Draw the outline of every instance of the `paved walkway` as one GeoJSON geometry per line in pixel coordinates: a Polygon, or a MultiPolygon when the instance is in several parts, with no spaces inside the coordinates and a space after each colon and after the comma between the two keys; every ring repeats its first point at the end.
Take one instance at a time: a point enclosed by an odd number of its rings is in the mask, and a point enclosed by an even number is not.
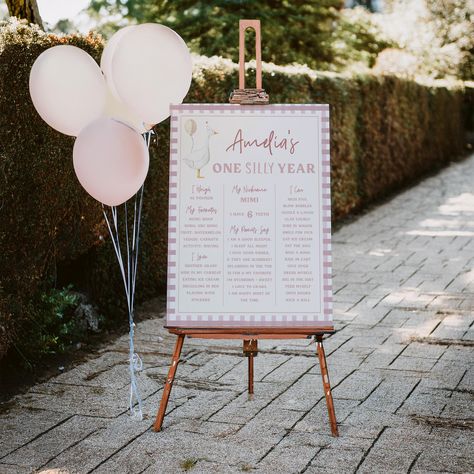
{"type": "MultiPolygon", "coordinates": [[[[335,318],[338,332],[327,340],[328,361],[341,437],[331,438],[314,344],[304,341],[266,341],[256,362],[255,400],[246,400],[246,359],[242,358],[240,342],[187,340],[162,433],[155,433],[150,429],[158,404],[174,341],[162,328],[163,319],[154,318],[137,326],[137,348],[146,366],[139,378],[147,418],[141,422],[131,421],[126,413],[128,392],[127,337],[122,337],[88,361],[14,399],[10,410],[0,415],[0,473],[47,472],[96,473],[232,473],[236,472],[283,473],[474,472],[473,447],[474,418],[473,414],[474,202],[474,156],[417,185],[338,231],[334,234],[335,318]]],[[[157,305],[142,310],[158,313],[157,305]]]]}

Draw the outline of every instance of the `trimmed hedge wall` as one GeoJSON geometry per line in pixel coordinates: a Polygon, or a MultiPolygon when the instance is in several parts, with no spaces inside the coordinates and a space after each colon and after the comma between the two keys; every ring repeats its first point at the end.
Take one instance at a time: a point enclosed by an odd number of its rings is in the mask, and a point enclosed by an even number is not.
{"type": "MultiPolygon", "coordinates": [[[[26,345],[22,340],[36,321],[38,295],[53,287],[60,287],[70,283],[89,294],[111,323],[122,317],[124,298],[117,263],[104,225],[100,206],[83,191],[75,178],[72,165],[72,148],[74,139],[60,134],[45,124],[34,110],[28,91],[29,72],[36,57],[44,50],[56,44],[73,44],[84,49],[98,61],[102,48],[101,38],[76,36],[60,37],[46,34],[25,24],[11,23],[0,29],[0,291],[0,359],[12,345],[19,351],[26,345]]],[[[317,73],[306,68],[265,66],[264,83],[273,103],[329,103],[331,107],[331,144],[333,217],[337,220],[448,162],[463,151],[465,124],[463,104],[468,91],[459,87],[428,86],[394,77],[366,75],[354,77],[317,73]]],[[[166,257],[169,127],[166,122],[157,127],[157,139],[151,149],[151,165],[145,188],[140,267],[137,294],[139,300],[155,295],[164,288],[166,273],[166,257]]],[[[217,58],[196,58],[193,84],[186,102],[226,102],[237,81],[237,66],[229,61],[217,58]]]]}

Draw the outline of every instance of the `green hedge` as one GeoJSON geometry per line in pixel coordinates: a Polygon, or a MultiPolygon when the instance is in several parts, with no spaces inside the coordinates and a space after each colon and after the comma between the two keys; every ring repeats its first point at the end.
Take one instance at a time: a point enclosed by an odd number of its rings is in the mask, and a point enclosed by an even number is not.
{"type": "MultiPolygon", "coordinates": [[[[29,71],[36,57],[44,50],[56,44],[74,44],[84,49],[98,59],[102,48],[101,38],[76,36],[60,37],[45,34],[24,24],[8,23],[0,31],[0,359],[11,346],[26,354],[32,338],[41,330],[40,295],[55,287],[60,288],[72,283],[98,303],[110,324],[122,319],[123,292],[115,258],[103,221],[100,206],[83,191],[75,178],[72,165],[73,139],[54,131],[44,123],[33,108],[28,91],[29,71]]],[[[393,77],[361,76],[353,77],[318,73],[302,67],[280,67],[269,65],[264,69],[264,83],[273,103],[329,103],[331,107],[331,144],[333,217],[337,220],[448,162],[463,150],[465,122],[462,103],[468,92],[460,87],[429,86],[393,77]]],[[[146,183],[137,299],[142,300],[160,292],[164,288],[166,269],[167,206],[169,128],[167,123],[157,126],[157,144],[152,144],[150,172],[146,183]]],[[[220,58],[196,58],[193,84],[186,102],[226,102],[237,81],[236,65],[220,58]]]]}

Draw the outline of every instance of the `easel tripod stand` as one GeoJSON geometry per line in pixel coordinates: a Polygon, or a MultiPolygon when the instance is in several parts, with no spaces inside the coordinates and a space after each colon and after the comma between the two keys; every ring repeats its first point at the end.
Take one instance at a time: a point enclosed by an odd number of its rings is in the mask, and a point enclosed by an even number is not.
{"type": "MultiPolygon", "coordinates": [[[[331,431],[334,436],[338,436],[338,430],[323,342],[324,335],[335,333],[334,327],[328,322],[328,326],[287,328],[254,327],[250,328],[201,328],[167,327],[169,332],[177,337],[170,368],[166,379],[161,401],[154,425],[155,432],[161,430],[165,414],[180,358],[185,338],[220,339],[241,339],[243,343],[243,353],[248,359],[248,394],[251,399],[254,394],[254,358],[258,353],[258,339],[305,339],[314,337],[320,366],[331,431]]],[[[230,103],[246,105],[264,105],[268,103],[268,96],[262,86],[261,42],[260,25],[260,20],[241,20],[239,35],[239,88],[234,91],[230,98],[230,103]],[[248,28],[253,28],[256,33],[256,89],[245,89],[245,33],[248,28]]]]}

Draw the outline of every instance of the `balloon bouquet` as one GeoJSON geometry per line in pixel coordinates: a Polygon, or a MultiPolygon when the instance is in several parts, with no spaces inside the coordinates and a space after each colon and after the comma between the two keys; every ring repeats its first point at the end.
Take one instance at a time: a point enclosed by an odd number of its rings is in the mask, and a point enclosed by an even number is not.
{"type": "Polygon", "coordinates": [[[119,264],[126,294],[130,329],[130,414],[142,420],[142,404],[136,381],[135,372],[141,370],[143,364],[134,349],[134,301],[140,226],[144,183],[149,167],[149,149],[153,125],[160,123],[170,115],[170,104],[181,103],[189,90],[192,76],[192,61],[186,44],[178,34],[163,25],[150,23],[125,27],[113,35],[104,48],[99,67],[91,56],[79,48],[68,45],[55,46],[43,52],[36,60],[31,70],[29,85],[32,101],[41,118],[52,127],[65,134],[77,137],[73,150],[73,166],[79,182],[90,195],[102,204],[103,212],[119,264]],[[125,242],[120,242],[119,235],[119,216],[117,207],[123,203],[125,242]],[[127,202],[134,195],[133,224],[130,230],[127,202]]]}

